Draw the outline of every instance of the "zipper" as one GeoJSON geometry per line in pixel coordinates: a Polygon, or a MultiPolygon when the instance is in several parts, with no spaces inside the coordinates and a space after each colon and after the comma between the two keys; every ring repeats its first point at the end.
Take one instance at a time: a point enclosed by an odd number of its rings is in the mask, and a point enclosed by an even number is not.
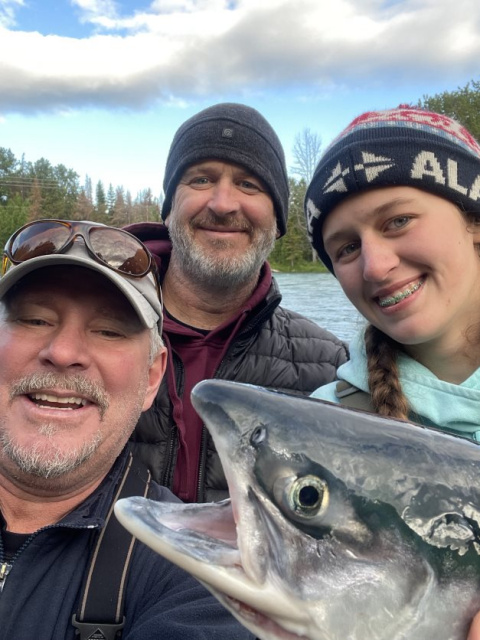
{"type": "Polygon", "coordinates": [[[170,430],[165,460],[165,464],[162,482],[161,484],[166,487],[172,490],[173,480],[174,459],[175,461],[176,456],[178,437],[178,430],[176,425],[172,425],[170,430]]]}
{"type": "Polygon", "coordinates": [[[10,572],[12,568],[12,564],[6,563],[8,562],[3,562],[0,566],[0,593],[2,592],[5,584],[6,578],[10,572]]]}
{"type": "Polygon", "coordinates": [[[206,452],[207,430],[205,426],[206,425],[202,425],[202,435],[199,453],[199,470],[197,482],[197,502],[205,502],[205,489],[204,485],[206,466],[206,452]]]}
{"type": "MultiPolygon", "coordinates": [[[[166,451],[163,476],[162,485],[172,490],[178,447],[178,427],[174,421],[170,429],[166,451]]],[[[183,392],[184,378],[184,369],[183,362],[171,348],[172,364],[174,373],[175,391],[180,399],[183,392]]],[[[167,394],[169,398],[169,403],[171,402],[168,390],[168,383],[167,386],[167,394]]],[[[172,415],[173,413],[173,402],[172,405],[172,415]]]]}
{"type": "Polygon", "coordinates": [[[13,567],[14,562],[22,553],[37,535],[49,529],[57,528],[78,529],[99,529],[99,524],[85,526],[79,525],[72,525],[56,523],[44,527],[32,533],[17,551],[9,563],[4,561],[0,565],[0,593],[2,592],[5,586],[6,579],[13,567]]]}

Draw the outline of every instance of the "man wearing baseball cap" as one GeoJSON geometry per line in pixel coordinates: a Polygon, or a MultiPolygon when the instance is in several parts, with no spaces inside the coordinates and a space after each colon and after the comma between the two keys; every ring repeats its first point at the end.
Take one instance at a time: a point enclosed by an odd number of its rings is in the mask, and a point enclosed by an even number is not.
{"type": "Polygon", "coordinates": [[[126,227],[150,248],[159,266],[165,305],[164,339],[169,353],[166,375],[151,409],[143,414],[135,433],[138,449],[157,480],[170,488],[184,501],[209,501],[227,496],[227,484],[211,438],[191,405],[189,392],[198,381],[213,377],[254,384],[307,395],[318,386],[334,379],[336,368],[346,360],[346,350],[341,341],[309,320],[280,306],[281,296],[267,261],[276,239],[286,234],[289,188],[283,148],[273,128],[257,110],[241,104],[221,103],[205,109],[182,124],[173,138],[165,168],[162,216],[165,224],[143,223],[126,227]]]}
{"type": "Polygon", "coordinates": [[[115,544],[107,550],[108,566],[98,574],[98,559],[106,557],[98,543],[115,529],[115,519],[111,517],[113,503],[127,484],[141,485],[144,493],[157,500],[175,499],[169,491],[150,481],[147,471],[134,458],[127,443],[141,412],[148,409],[155,397],[165,369],[167,352],[161,340],[162,308],[154,261],[142,243],[127,232],[95,223],[41,220],[26,224],[11,237],[4,249],[0,282],[0,618],[3,638],[32,639],[116,638],[122,630],[124,640],[164,638],[178,639],[243,638],[251,637],[198,582],[143,545],[128,539],[129,574],[127,578],[125,558],[119,556],[115,544]],[[90,600],[80,602],[86,582],[96,593],[94,604],[102,617],[102,593],[118,573],[124,582],[118,602],[120,618],[105,624],[89,619],[90,600]]]}

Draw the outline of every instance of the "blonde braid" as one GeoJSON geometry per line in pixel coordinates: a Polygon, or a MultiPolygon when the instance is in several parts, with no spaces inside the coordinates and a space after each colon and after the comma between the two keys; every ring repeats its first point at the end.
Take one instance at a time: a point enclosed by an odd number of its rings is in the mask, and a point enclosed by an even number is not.
{"type": "Polygon", "coordinates": [[[400,384],[397,362],[397,356],[399,345],[376,327],[369,325],[365,333],[365,341],[367,358],[368,380],[373,407],[376,413],[385,416],[408,420],[409,406],[400,384]]]}

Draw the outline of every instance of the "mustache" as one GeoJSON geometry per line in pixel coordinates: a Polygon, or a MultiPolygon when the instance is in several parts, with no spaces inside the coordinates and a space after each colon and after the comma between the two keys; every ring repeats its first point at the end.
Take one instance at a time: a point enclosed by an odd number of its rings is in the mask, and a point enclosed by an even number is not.
{"type": "Polygon", "coordinates": [[[56,389],[74,392],[73,393],[85,398],[98,406],[102,417],[108,408],[109,404],[109,399],[107,393],[102,385],[87,378],[79,374],[65,375],[50,372],[44,373],[35,373],[27,375],[13,382],[10,389],[10,400],[16,396],[29,394],[38,391],[42,391],[50,389],[56,389]]]}
{"type": "Polygon", "coordinates": [[[207,211],[194,218],[191,222],[191,227],[196,228],[206,226],[213,226],[221,228],[223,227],[246,232],[252,234],[252,225],[246,220],[242,218],[241,219],[237,213],[218,215],[212,211],[207,211]]]}

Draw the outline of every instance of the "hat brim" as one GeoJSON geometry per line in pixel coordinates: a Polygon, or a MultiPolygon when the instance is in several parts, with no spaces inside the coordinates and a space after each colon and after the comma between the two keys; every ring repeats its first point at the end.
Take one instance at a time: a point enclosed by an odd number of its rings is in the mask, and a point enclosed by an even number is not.
{"type": "MultiPolygon", "coordinates": [[[[162,313],[161,304],[157,297],[157,301],[150,295],[148,299],[128,280],[128,276],[124,276],[94,260],[90,256],[72,255],[76,251],[73,246],[68,254],[54,254],[30,259],[18,265],[12,266],[0,280],[0,300],[4,297],[10,289],[28,274],[43,267],[56,266],[80,266],[96,272],[105,277],[121,291],[135,310],[143,326],[150,329],[154,327],[159,321],[162,313]]],[[[144,278],[153,278],[153,274],[149,274],[144,278]]],[[[150,286],[156,287],[153,281],[150,286]]]]}

